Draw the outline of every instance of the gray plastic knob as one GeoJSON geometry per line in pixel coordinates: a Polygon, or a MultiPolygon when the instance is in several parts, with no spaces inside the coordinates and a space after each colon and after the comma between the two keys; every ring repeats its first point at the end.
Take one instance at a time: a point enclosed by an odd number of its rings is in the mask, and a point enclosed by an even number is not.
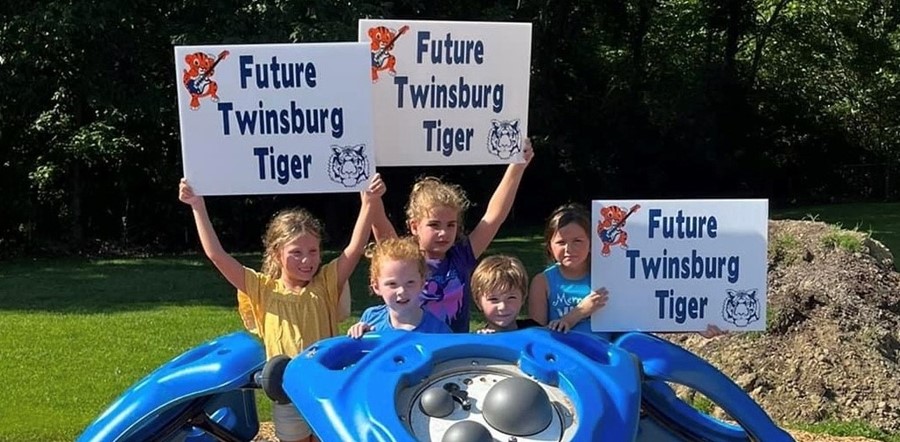
{"type": "Polygon", "coordinates": [[[484,417],[488,424],[494,428],[505,433],[517,436],[528,436],[536,434],[547,428],[552,421],[553,413],[553,407],[545,390],[538,384],[530,379],[519,377],[505,379],[497,383],[487,392],[482,409],[484,417]]]}
{"type": "Polygon", "coordinates": [[[440,442],[495,442],[489,430],[482,425],[474,421],[460,421],[449,427],[443,436],[440,442]]]}
{"type": "Polygon", "coordinates": [[[454,409],[454,402],[450,393],[445,389],[438,387],[433,387],[424,391],[420,397],[419,404],[421,411],[430,417],[437,418],[442,418],[451,414],[454,409]]]}

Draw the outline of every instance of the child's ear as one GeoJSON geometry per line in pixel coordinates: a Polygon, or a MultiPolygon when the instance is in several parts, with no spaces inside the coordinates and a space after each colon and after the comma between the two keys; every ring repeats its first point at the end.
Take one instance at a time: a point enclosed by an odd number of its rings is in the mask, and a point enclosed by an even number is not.
{"type": "Polygon", "coordinates": [[[378,290],[378,286],[377,281],[372,281],[369,286],[371,291],[373,295],[378,295],[377,288],[378,290]]]}
{"type": "Polygon", "coordinates": [[[417,228],[418,224],[416,220],[408,220],[407,222],[407,226],[409,230],[412,235],[417,235],[417,228]]]}

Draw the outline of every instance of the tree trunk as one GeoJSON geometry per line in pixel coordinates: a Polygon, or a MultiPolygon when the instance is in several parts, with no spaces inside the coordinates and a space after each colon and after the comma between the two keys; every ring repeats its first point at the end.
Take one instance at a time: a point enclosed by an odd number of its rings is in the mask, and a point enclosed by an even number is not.
{"type": "Polygon", "coordinates": [[[728,0],[727,9],[727,18],[726,37],[723,64],[725,80],[728,85],[736,81],[737,72],[736,65],[736,57],[739,47],[739,41],[741,36],[745,30],[745,23],[743,19],[743,6],[746,0],[728,0]]]}
{"type": "Polygon", "coordinates": [[[751,67],[748,77],[748,85],[752,87],[755,83],[756,76],[762,61],[762,54],[767,40],[772,33],[774,25],[784,8],[789,4],[791,0],[781,0],[776,6],[771,16],[757,36],[751,67]]]}
{"type": "Polygon", "coordinates": [[[643,44],[649,30],[653,7],[657,5],[657,0],[640,0],[638,4],[638,17],[630,39],[633,61],[633,66],[635,77],[633,84],[637,90],[643,91],[645,87],[644,84],[646,80],[645,67],[645,58],[643,48],[643,44]]]}
{"type": "Polygon", "coordinates": [[[70,244],[75,248],[80,248],[84,240],[84,234],[82,222],[82,200],[83,186],[81,180],[81,166],[77,160],[72,164],[70,188],[70,212],[69,216],[70,226],[70,244]]]}

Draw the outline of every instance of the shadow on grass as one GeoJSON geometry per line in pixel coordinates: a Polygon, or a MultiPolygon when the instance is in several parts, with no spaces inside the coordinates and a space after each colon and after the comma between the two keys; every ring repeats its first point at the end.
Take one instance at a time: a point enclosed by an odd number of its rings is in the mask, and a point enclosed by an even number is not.
{"type": "MultiPolygon", "coordinates": [[[[0,311],[41,311],[65,313],[104,313],[155,309],[161,305],[207,305],[231,309],[236,307],[235,291],[205,257],[193,255],[151,258],[134,258],[89,260],[76,258],[25,260],[4,262],[0,266],[0,311]]],[[[900,250],[900,203],[852,204],[777,210],[772,213],[772,219],[800,219],[812,217],[825,221],[870,232],[897,254],[900,250]]],[[[520,257],[531,277],[545,268],[548,262],[539,232],[542,228],[533,226],[507,226],[483,256],[501,253],[520,257]]],[[[368,262],[363,258],[351,278],[352,315],[358,317],[366,307],[381,304],[381,299],[371,294],[368,288],[368,262]]],[[[261,256],[257,252],[235,255],[245,266],[260,269],[261,256]]],[[[324,257],[329,260],[335,256],[332,252],[324,257]]]]}
{"type": "MultiPolygon", "coordinates": [[[[89,314],[149,310],[164,305],[204,305],[231,309],[236,307],[235,291],[206,258],[195,255],[149,258],[93,259],[76,258],[24,260],[5,262],[0,270],[0,311],[38,312],[89,314]]],[[[511,254],[522,259],[531,275],[543,268],[546,262],[540,245],[540,239],[534,236],[497,239],[485,255],[500,253],[511,254]]],[[[381,299],[371,294],[368,288],[368,261],[363,258],[351,278],[352,314],[358,317],[366,307],[381,304],[381,299]]],[[[239,254],[235,257],[246,266],[259,270],[261,262],[260,254],[239,254]]],[[[326,261],[336,257],[333,252],[325,256],[326,261]]]]}
{"type": "MultiPolygon", "coordinates": [[[[230,307],[235,304],[234,290],[207,260],[194,256],[177,257],[105,259],[92,260],[75,258],[34,260],[5,263],[0,273],[0,310],[33,311],[37,310],[65,313],[104,313],[152,309],[162,305],[204,305],[230,307]]],[[[247,266],[257,264],[246,257],[241,257],[247,266]]]]}

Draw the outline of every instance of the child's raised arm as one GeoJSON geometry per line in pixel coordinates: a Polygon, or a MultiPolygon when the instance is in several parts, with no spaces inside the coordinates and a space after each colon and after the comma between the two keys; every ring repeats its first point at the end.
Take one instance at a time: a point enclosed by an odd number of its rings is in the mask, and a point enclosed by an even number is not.
{"type": "Polygon", "coordinates": [[[206,255],[225,278],[237,289],[241,291],[245,291],[244,271],[243,266],[234,258],[224,250],[217,236],[209,218],[203,197],[195,194],[186,179],[182,178],[179,185],[179,200],[191,206],[201,244],[206,255]]]}
{"type": "Polygon", "coordinates": [[[373,207],[375,211],[381,213],[374,213],[373,216],[372,231],[376,242],[380,242],[389,239],[396,239],[398,236],[395,229],[387,217],[382,203],[380,212],[373,207]]]}
{"type": "Polygon", "coordinates": [[[527,137],[524,142],[523,156],[525,161],[521,163],[514,163],[509,165],[502,179],[489,202],[484,216],[471,232],[469,238],[474,256],[479,257],[487,248],[499,230],[511,210],[524,171],[533,157],[533,152],[530,141],[527,137]]]}
{"type": "MultiPolygon", "coordinates": [[[[395,229],[387,216],[383,203],[372,206],[372,232],[376,242],[380,242],[387,239],[393,239],[398,238],[398,236],[395,229]]],[[[384,186],[382,180],[382,188],[384,186]]]]}
{"type": "Polygon", "coordinates": [[[359,214],[349,243],[338,258],[337,267],[337,281],[339,288],[344,286],[361,258],[372,228],[372,217],[373,211],[384,211],[382,197],[386,190],[379,174],[375,174],[369,188],[361,193],[361,205],[359,214]]]}
{"type": "Polygon", "coordinates": [[[547,280],[543,273],[538,273],[532,280],[529,288],[528,303],[528,312],[531,319],[543,326],[547,325],[548,315],[548,291],[547,280]]]}

